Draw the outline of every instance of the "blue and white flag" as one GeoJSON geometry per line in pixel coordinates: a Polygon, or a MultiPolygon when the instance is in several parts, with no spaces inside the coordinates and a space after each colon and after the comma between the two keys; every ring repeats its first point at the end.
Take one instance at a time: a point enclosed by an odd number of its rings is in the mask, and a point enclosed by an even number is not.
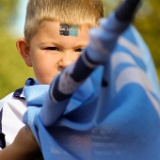
{"type": "Polygon", "coordinates": [[[93,73],[73,96],[70,101],[65,111],[58,121],[48,128],[44,127],[39,116],[40,108],[43,104],[45,96],[48,92],[48,86],[38,85],[27,87],[25,88],[25,92],[28,106],[30,106],[24,117],[24,122],[30,126],[41,148],[44,158],[48,160],[54,159],[61,160],[65,159],[104,160],[136,160],[159,160],[160,155],[159,151],[160,145],[160,97],[158,80],[152,59],[148,49],[141,37],[133,26],[130,26],[119,39],[117,44],[113,52],[107,60],[104,67],[101,66],[97,69],[93,73]],[[32,92],[37,90],[36,94],[31,94],[32,92]]]}

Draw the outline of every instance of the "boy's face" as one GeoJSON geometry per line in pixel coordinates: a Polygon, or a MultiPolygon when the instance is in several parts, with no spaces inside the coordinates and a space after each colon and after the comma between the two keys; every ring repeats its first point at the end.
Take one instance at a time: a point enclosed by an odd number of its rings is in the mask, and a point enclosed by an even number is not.
{"type": "Polygon", "coordinates": [[[63,30],[62,26],[64,25],[57,22],[47,21],[43,21],[45,22],[42,22],[36,34],[32,39],[29,45],[29,54],[31,62],[31,65],[33,68],[37,79],[40,84],[49,84],[56,75],[60,73],[63,69],[75,61],[79,56],[82,50],[88,43],[88,34],[89,28],[88,28],[84,26],[80,29],[77,28],[78,34],[73,36],[65,35],[64,36],[62,32],[59,32],[63,30]]]}

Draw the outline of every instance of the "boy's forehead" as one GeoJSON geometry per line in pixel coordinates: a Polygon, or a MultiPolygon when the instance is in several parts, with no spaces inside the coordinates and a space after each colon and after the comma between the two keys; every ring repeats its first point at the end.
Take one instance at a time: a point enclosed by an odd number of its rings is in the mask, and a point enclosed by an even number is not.
{"type": "Polygon", "coordinates": [[[60,26],[59,31],[60,35],[65,36],[78,36],[78,25],[72,25],[64,24],[60,24],[60,26]]]}

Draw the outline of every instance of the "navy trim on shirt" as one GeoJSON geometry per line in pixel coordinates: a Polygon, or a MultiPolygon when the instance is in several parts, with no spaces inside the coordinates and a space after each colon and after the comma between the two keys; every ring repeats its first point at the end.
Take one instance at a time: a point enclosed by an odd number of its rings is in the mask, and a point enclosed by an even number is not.
{"type": "Polygon", "coordinates": [[[2,120],[3,108],[0,112],[0,148],[2,148],[2,149],[6,147],[5,134],[2,133],[2,120]]]}

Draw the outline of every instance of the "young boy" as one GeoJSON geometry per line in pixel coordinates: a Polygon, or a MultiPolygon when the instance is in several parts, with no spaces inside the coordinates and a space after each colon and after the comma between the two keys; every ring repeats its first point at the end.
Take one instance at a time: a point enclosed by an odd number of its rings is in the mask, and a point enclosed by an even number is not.
{"type": "MultiPolygon", "coordinates": [[[[18,44],[18,48],[28,66],[33,66],[36,76],[39,82],[43,84],[50,83],[52,77],[54,77],[53,73],[57,74],[57,68],[53,67],[52,66],[53,60],[51,60],[51,64],[46,66],[45,61],[48,63],[51,58],[55,59],[56,58],[55,54],[63,54],[58,52],[63,51],[65,47],[67,48],[71,42],[69,43],[64,40],[72,40],[74,38],[68,38],[66,32],[72,33],[71,31],[67,31],[62,27],[66,27],[66,22],[62,22],[60,23],[56,21],[43,21],[40,23],[39,27],[31,38],[26,38],[26,40],[19,40],[18,44]],[[49,70],[48,74],[50,75],[48,81],[48,75],[43,73],[40,69],[36,67],[46,68],[45,72],[49,70]],[[54,44],[52,47],[52,43],[49,40],[54,40],[54,44]],[[51,70],[52,68],[56,69],[56,72],[51,70]],[[60,36],[66,36],[64,39],[60,36]],[[30,45],[30,53],[28,53],[30,45]],[[49,31],[49,35],[44,33],[48,33],[49,31]],[[43,40],[48,40],[47,42],[43,40]],[[51,52],[50,50],[54,50],[51,52]],[[48,52],[45,50],[49,50],[48,52]],[[43,63],[42,58],[44,61],[43,63]]],[[[90,43],[91,46],[86,49],[89,51],[83,53],[77,62],[75,68],[72,64],[72,68],[66,68],[70,71],[64,70],[61,76],[61,78],[57,78],[56,81],[51,83],[50,92],[46,102],[45,102],[41,112],[41,116],[43,123],[47,126],[49,126],[59,119],[60,115],[65,111],[67,107],[69,102],[65,102],[64,100],[69,98],[76,90],[83,80],[85,80],[90,73],[97,67],[99,63],[105,62],[106,55],[101,55],[96,58],[93,56],[95,51],[90,51],[94,48],[90,43]],[[58,103],[58,106],[56,107],[58,101],[62,101],[62,103],[58,103]],[[82,74],[77,74],[82,70],[82,74]],[[55,83],[60,83],[60,87],[58,84],[55,83]],[[72,77],[69,77],[71,73],[72,77]],[[57,110],[52,110],[55,108],[57,110]]],[[[14,143],[5,149],[1,153],[1,158],[6,159],[19,159],[29,158],[26,154],[30,155],[34,154],[39,150],[33,148],[38,148],[32,135],[28,127],[21,129],[17,137],[21,137],[15,139],[14,143]],[[3,156],[5,152],[7,153],[9,149],[10,154],[7,154],[7,156],[3,156]],[[25,145],[25,150],[21,143],[22,139],[25,145]],[[24,157],[22,158],[21,154],[24,152],[24,157]],[[23,134],[28,136],[24,138],[23,134]],[[30,149],[33,151],[31,152],[27,151],[30,149]],[[28,147],[28,144],[32,145],[28,147]]],[[[85,26],[83,29],[81,25],[81,34],[79,35],[84,35],[87,37],[80,38],[80,42],[85,44],[80,49],[87,45],[88,37],[82,31],[88,31],[89,26],[85,26]]],[[[28,12],[31,13],[33,12],[29,9],[33,7],[32,0],[28,5],[28,12]]],[[[37,90],[42,86],[38,86],[35,93],[37,98],[38,93],[42,93],[37,90]]],[[[86,150],[81,157],[81,158],[91,154],[90,152],[86,154],[86,150]]],[[[60,60],[60,69],[64,69],[63,63],[60,60]]],[[[67,156],[67,153],[65,157],[67,159],[73,159],[74,156],[67,156]]],[[[75,29],[80,26],[75,25],[74,32],[80,31],[75,29]]],[[[34,93],[32,90],[31,96],[34,101],[34,93]]],[[[35,9],[33,11],[41,17],[35,9]]],[[[86,146],[90,142],[83,142],[86,146]]],[[[29,99],[26,104],[28,105],[30,104],[29,99]]],[[[86,137],[84,133],[84,138],[88,141],[86,137]]],[[[117,38],[115,38],[114,45],[116,42],[117,38]]],[[[74,47],[76,43],[72,42],[74,47]]],[[[115,48],[110,46],[109,42],[109,48],[115,48]]],[[[79,50],[79,46],[75,48],[79,50]]],[[[57,157],[53,156],[54,160],[57,157]]],[[[72,147],[69,147],[70,149],[73,150],[72,147]]],[[[109,49],[108,52],[112,52],[109,49]]],[[[117,37],[120,35],[118,33],[117,37]]],[[[93,43],[95,42],[91,39],[93,43]]],[[[80,156],[79,154],[76,156],[80,156]]],[[[68,56],[71,57],[71,55],[68,56]]]]}
{"type": "MultiPolygon", "coordinates": [[[[160,138],[159,133],[160,129],[159,110],[159,95],[156,94],[155,90],[146,73],[147,67],[144,62],[140,52],[136,50],[128,51],[128,47],[121,42],[128,39],[128,33],[134,45],[136,44],[136,32],[129,25],[130,20],[132,19],[133,13],[139,1],[128,0],[108,20],[101,21],[100,29],[91,30],[90,35],[90,42],[81,55],[76,63],[66,69],[52,82],[48,94],[48,89],[44,85],[25,87],[25,94],[27,99],[27,103],[29,107],[24,117],[24,122],[31,127],[31,133],[28,127],[21,130],[12,145],[5,149],[1,156],[8,151],[14,155],[14,159],[25,159],[28,155],[32,156],[34,153],[38,153],[38,146],[32,134],[33,131],[45,159],[76,159],[93,160],[104,159],[122,160],[130,158],[132,160],[137,159],[158,160],[159,156],[160,138]],[[68,103],[72,102],[77,98],[76,92],[80,94],[82,90],[78,87],[83,83],[86,83],[85,79],[90,75],[92,82],[100,87],[100,90],[95,90],[99,96],[92,97],[79,106],[74,108],[69,106],[68,103]],[[104,76],[98,69],[99,78],[92,77],[97,71],[91,74],[100,64],[105,64],[104,76]],[[118,36],[127,29],[119,43],[117,45],[118,36]],[[103,82],[102,85],[95,81],[100,78],[103,82]],[[38,94],[34,95],[34,90],[40,89],[38,94]],[[105,70],[111,68],[113,72],[105,70]],[[107,79],[109,83],[109,86],[106,85],[107,79]],[[26,148],[20,147],[26,144],[26,148]]],[[[7,157],[1,157],[4,159],[7,157]]]]}
{"type": "MultiPolygon", "coordinates": [[[[27,66],[33,67],[34,72],[36,77],[36,81],[29,79],[26,81],[26,85],[45,84],[49,84],[56,75],[60,73],[63,69],[74,61],[78,58],[82,50],[88,43],[88,32],[91,27],[97,27],[99,22],[98,22],[101,17],[103,17],[103,5],[101,0],[36,0],[29,0],[27,10],[26,16],[25,31],[24,29],[25,38],[22,38],[17,41],[17,47],[27,66]]],[[[2,128],[3,133],[6,135],[6,141],[7,145],[13,142],[16,135],[20,128],[24,125],[22,121],[22,117],[26,109],[26,103],[24,95],[22,90],[17,90],[13,95],[13,92],[0,101],[0,109],[4,108],[3,109],[2,128]]]]}

